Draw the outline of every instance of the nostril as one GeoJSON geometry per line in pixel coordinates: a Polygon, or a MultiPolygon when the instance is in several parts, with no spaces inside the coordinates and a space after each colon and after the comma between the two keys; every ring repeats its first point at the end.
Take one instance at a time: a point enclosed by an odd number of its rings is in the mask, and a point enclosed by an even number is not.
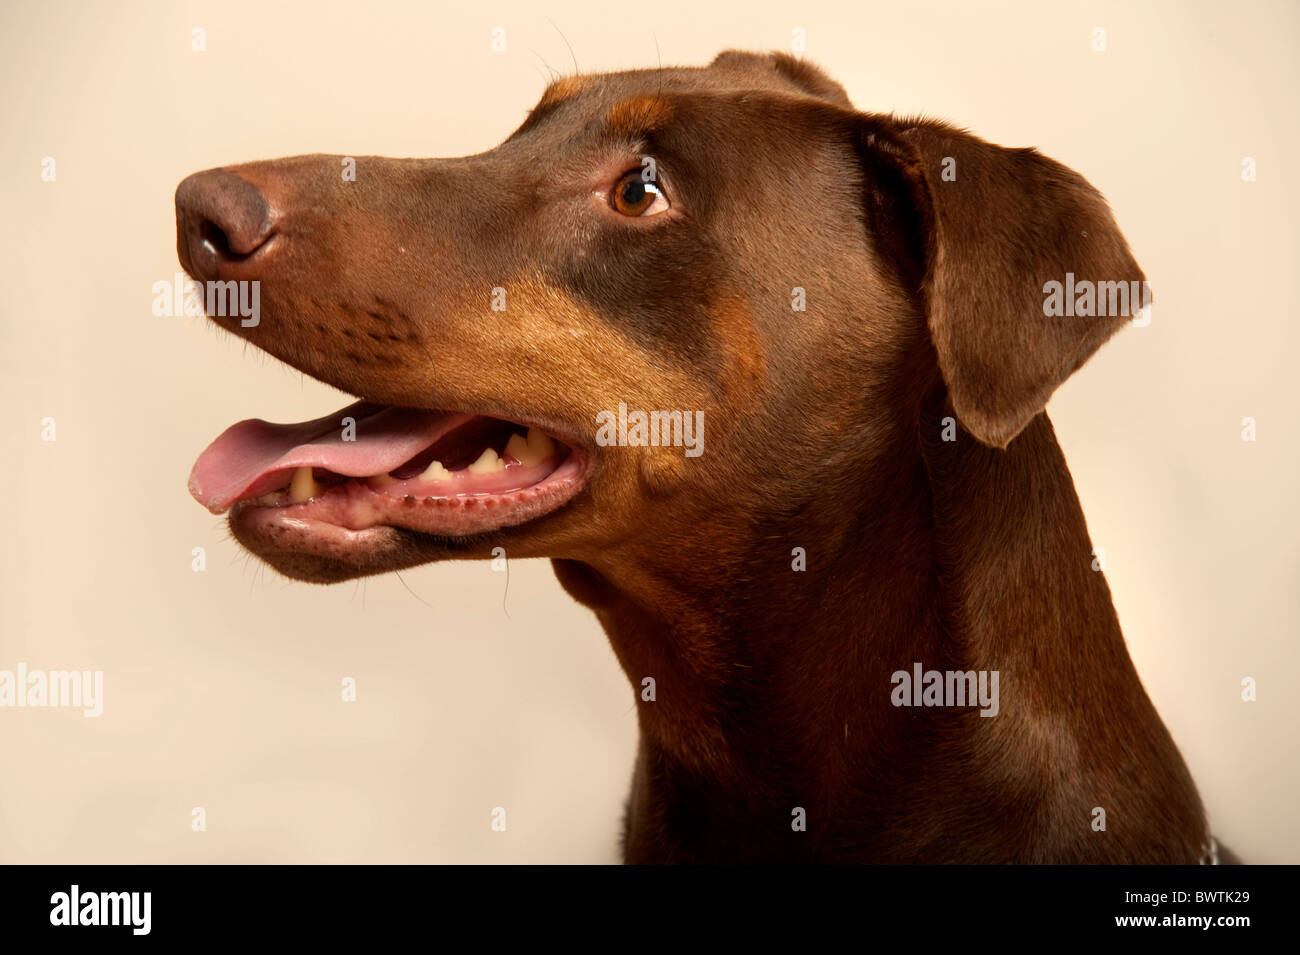
{"type": "Polygon", "coordinates": [[[213,222],[204,220],[199,227],[198,236],[201,243],[207,247],[208,251],[219,259],[235,261],[246,259],[250,253],[244,254],[236,253],[231,249],[229,240],[225,232],[213,222]]]}

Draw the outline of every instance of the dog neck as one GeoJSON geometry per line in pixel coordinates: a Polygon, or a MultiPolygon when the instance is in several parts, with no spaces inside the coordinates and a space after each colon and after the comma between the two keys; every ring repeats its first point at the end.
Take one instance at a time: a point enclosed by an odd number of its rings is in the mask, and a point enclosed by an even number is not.
{"type": "Polygon", "coordinates": [[[1030,857],[1100,861],[1111,847],[1089,823],[1093,809],[1124,804],[1140,815],[1166,820],[1167,832],[1135,833],[1132,818],[1122,823],[1137,859],[1195,861],[1205,834],[1202,812],[1189,775],[1133,671],[1102,574],[1095,569],[1083,514],[1047,416],[1039,414],[1006,451],[985,448],[962,433],[919,443],[903,428],[856,480],[864,492],[853,514],[830,495],[811,500],[786,520],[767,514],[744,540],[708,533],[708,546],[657,561],[643,551],[623,562],[616,551],[601,566],[556,560],[557,575],[569,592],[596,612],[636,693],[642,744],[629,815],[628,858],[654,858],[654,832],[676,824],[700,829],[697,843],[735,861],[748,845],[757,858],[826,858],[852,846],[874,860],[1024,861],[1030,857]],[[996,707],[929,705],[895,676],[920,670],[975,674],[999,681],[996,707]],[[1010,818],[1034,805],[1039,831],[1009,842],[999,837],[1010,818]],[[795,810],[821,822],[817,832],[790,827],[795,810]],[[960,837],[935,822],[961,818],[960,837]],[[1144,768],[1135,779],[1131,761],[1136,751],[1144,768]],[[806,566],[791,552],[804,546],[806,566]]]}

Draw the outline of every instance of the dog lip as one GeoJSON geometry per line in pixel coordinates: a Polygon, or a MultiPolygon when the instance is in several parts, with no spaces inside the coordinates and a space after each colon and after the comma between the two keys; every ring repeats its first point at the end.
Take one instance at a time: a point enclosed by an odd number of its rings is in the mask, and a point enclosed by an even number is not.
{"type": "Polygon", "coordinates": [[[241,500],[232,507],[229,520],[241,538],[252,535],[278,550],[338,558],[340,549],[348,551],[348,561],[363,559],[372,538],[380,540],[379,527],[445,538],[461,538],[527,524],[562,509],[587,485],[592,471],[592,457],[580,448],[570,448],[569,453],[538,483],[506,492],[440,497],[394,496],[355,480],[328,489],[319,497],[299,504],[265,505],[252,500],[241,500]]]}
{"type": "Polygon", "coordinates": [[[275,425],[254,418],[230,427],[200,457],[191,476],[191,493],[213,512],[228,510],[232,532],[254,552],[334,558],[368,567],[382,562],[392,540],[381,528],[450,540],[527,524],[562,508],[589,483],[597,461],[589,442],[571,437],[572,429],[554,426],[541,415],[516,415],[497,406],[476,412],[388,404],[366,397],[313,421],[275,425]],[[521,436],[527,430],[545,436],[540,447],[503,451],[504,435],[521,436]],[[339,425],[350,417],[356,422],[351,437],[340,442],[339,425]],[[444,477],[424,475],[433,460],[446,461],[444,477]],[[484,471],[468,465],[477,458],[489,461],[484,471]]]}
{"type": "MultiPolygon", "coordinates": [[[[578,448],[586,453],[574,459],[586,461],[594,456],[589,442],[573,438],[570,428],[557,428],[541,416],[516,416],[495,406],[476,412],[385,404],[365,397],[331,413],[309,421],[275,424],[259,419],[247,419],[227,428],[199,455],[190,474],[190,494],[213,513],[222,513],[238,502],[285,489],[294,474],[308,467],[329,486],[338,478],[407,480],[440,459],[454,475],[491,449],[504,456],[505,434],[539,431],[571,454],[578,448]]],[[[456,493],[487,494],[509,490],[508,484],[486,479],[483,471],[473,470],[457,484],[456,493]]],[[[515,478],[536,483],[546,475],[529,472],[555,451],[546,446],[515,478]]],[[[306,496],[316,496],[315,483],[305,482],[302,490],[306,496]]],[[[489,460],[486,475],[493,474],[489,460]]]]}

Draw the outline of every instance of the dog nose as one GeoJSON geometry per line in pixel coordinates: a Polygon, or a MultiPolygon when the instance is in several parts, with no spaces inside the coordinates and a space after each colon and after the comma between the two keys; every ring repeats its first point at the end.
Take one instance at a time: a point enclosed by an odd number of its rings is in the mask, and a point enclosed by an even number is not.
{"type": "Polygon", "coordinates": [[[206,280],[220,277],[224,268],[247,259],[268,242],[274,231],[270,207],[265,197],[257,187],[234,173],[221,169],[214,169],[194,174],[182,181],[175,194],[178,253],[182,264],[194,278],[206,280]]]}

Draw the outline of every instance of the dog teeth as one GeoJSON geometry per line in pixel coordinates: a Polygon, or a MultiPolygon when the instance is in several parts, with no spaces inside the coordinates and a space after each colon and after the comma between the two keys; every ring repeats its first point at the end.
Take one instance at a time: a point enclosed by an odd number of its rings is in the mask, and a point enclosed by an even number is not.
{"type": "Polygon", "coordinates": [[[539,463],[552,455],[555,451],[555,443],[550,436],[535,428],[528,428],[526,440],[533,459],[527,463],[534,464],[539,463]]]}
{"type": "Polygon", "coordinates": [[[396,479],[389,474],[385,474],[375,475],[367,478],[366,482],[370,487],[377,488],[381,488],[396,483],[396,479]]]}
{"type": "Polygon", "coordinates": [[[433,460],[426,469],[420,476],[420,481],[438,483],[451,479],[451,474],[440,461],[433,460]]]}
{"type": "Polygon", "coordinates": [[[531,461],[532,455],[524,435],[517,433],[511,435],[504,449],[503,456],[513,458],[521,464],[529,466],[537,462],[531,461]]]}
{"type": "Polygon", "coordinates": [[[526,467],[532,467],[544,461],[554,453],[555,443],[549,436],[539,430],[530,428],[527,432],[527,436],[516,433],[511,436],[505,448],[505,454],[514,458],[526,467]]]}
{"type": "Polygon", "coordinates": [[[478,475],[495,473],[505,469],[505,465],[494,449],[489,447],[484,450],[479,459],[467,467],[470,474],[478,475]]]}
{"type": "Polygon", "coordinates": [[[290,500],[295,503],[307,502],[320,493],[320,485],[314,480],[312,467],[299,467],[294,472],[290,486],[290,500]]]}

